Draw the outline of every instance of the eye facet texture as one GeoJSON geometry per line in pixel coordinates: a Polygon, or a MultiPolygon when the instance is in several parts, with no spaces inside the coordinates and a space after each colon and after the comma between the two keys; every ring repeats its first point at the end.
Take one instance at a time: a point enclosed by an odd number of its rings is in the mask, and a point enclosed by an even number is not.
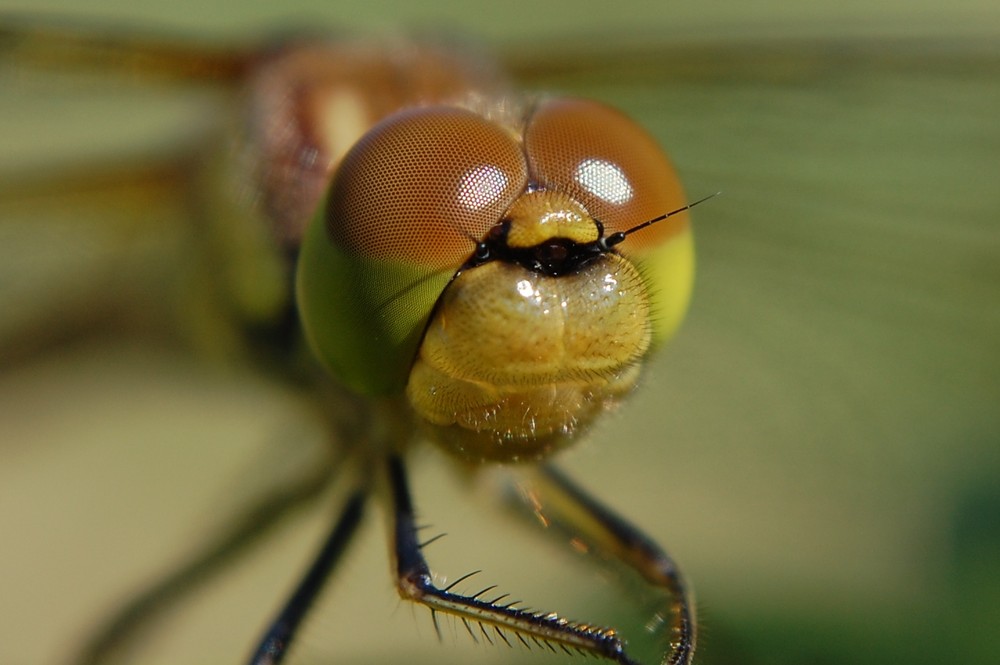
{"type": "Polygon", "coordinates": [[[366,259],[411,261],[432,270],[447,269],[456,270],[470,255],[476,242],[496,223],[526,185],[526,162],[518,143],[500,127],[471,112],[462,109],[434,107],[404,112],[373,128],[346,157],[333,184],[326,212],[326,225],[332,241],[347,252],[366,259]]]}
{"type": "MultiPolygon", "coordinates": [[[[570,99],[557,99],[543,102],[533,114],[525,132],[525,148],[531,176],[540,186],[565,192],[581,203],[593,218],[601,222],[608,234],[624,230],[683,205],[685,198],[675,171],[654,139],[634,122],[616,110],[591,101],[570,99]]],[[[654,247],[687,227],[687,215],[681,214],[653,226],[630,238],[621,248],[624,254],[642,253],[654,247]]]]}
{"type": "Polygon", "coordinates": [[[401,112],[379,123],[349,151],[334,176],[327,202],[310,228],[303,243],[298,264],[298,299],[304,327],[315,352],[329,369],[350,388],[362,394],[391,394],[403,391],[425,325],[440,294],[483,237],[527,185],[526,165],[522,150],[510,132],[471,111],[450,107],[424,107],[401,112]]]}

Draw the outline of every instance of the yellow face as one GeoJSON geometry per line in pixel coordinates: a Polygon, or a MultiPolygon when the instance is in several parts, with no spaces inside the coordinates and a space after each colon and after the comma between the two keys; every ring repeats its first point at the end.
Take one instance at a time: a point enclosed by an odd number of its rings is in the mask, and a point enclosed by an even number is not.
{"type": "Polygon", "coordinates": [[[693,249],[687,216],[680,213],[609,246],[608,238],[684,205],[685,199],[671,164],[651,138],[622,114],[593,102],[559,99],[522,104],[502,102],[420,108],[392,116],[377,125],[346,156],[334,177],[327,203],[306,233],[298,266],[298,298],[305,329],[316,353],[332,373],[360,394],[405,396],[434,439],[465,460],[533,460],[561,446],[635,386],[644,355],[673,332],[686,310],[693,274],[693,249]]]}

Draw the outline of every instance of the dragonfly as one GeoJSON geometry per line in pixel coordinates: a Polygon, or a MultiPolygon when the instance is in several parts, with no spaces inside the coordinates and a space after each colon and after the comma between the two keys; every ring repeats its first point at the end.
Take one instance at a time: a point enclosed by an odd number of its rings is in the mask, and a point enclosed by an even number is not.
{"type": "MultiPolygon", "coordinates": [[[[668,108],[673,125],[655,131],[669,151],[685,157],[687,187],[725,188],[728,192],[702,214],[714,218],[699,230],[702,261],[700,294],[728,304],[728,310],[709,310],[715,328],[692,317],[688,330],[703,333],[711,353],[694,354],[700,371],[720,376],[742,366],[778,386],[797,386],[780,401],[729,400],[729,407],[748,417],[753,403],[783,419],[735,418],[754,431],[768,431],[767,425],[789,427],[807,411],[813,423],[831,420],[851,402],[823,383],[851,385],[849,370],[866,364],[843,354],[836,333],[847,347],[852,331],[863,330],[872,355],[855,349],[890,377],[859,389],[885,395],[883,414],[850,411],[871,433],[844,427],[816,435],[806,421],[797,429],[813,448],[838,451],[835,432],[860,440],[877,434],[909,432],[900,422],[938,423],[927,412],[915,417],[914,403],[937,393],[920,379],[922,366],[902,361],[908,348],[930,364],[923,369],[990,367],[987,341],[997,328],[989,308],[972,305],[988,302],[993,283],[988,275],[945,271],[931,284],[912,266],[924,264],[921,253],[932,243],[932,218],[949,217],[964,231],[940,246],[947,265],[960,265],[956,257],[988,257],[990,249],[990,194],[962,173],[974,173],[978,154],[956,142],[964,130],[988,139],[989,88],[980,84],[996,66],[990,48],[979,43],[935,52],[928,42],[851,39],[842,41],[682,44],[674,49],[657,47],[655,60],[639,49],[634,62],[619,59],[605,83],[605,96],[646,121],[668,108]],[[940,162],[931,171],[959,195],[945,202],[935,196],[901,145],[921,128],[934,127],[919,146],[932,146],[940,162]],[[941,98],[968,110],[966,130],[935,122],[939,109],[930,100],[941,98]],[[928,316],[922,333],[902,344],[886,344],[919,311],[928,316]],[[942,298],[954,293],[968,294],[953,319],[934,318],[942,298]],[[850,156],[879,154],[887,163],[873,175],[857,168],[850,156]],[[961,353],[947,341],[946,330],[976,330],[961,353]],[[905,283],[921,297],[904,306],[887,295],[905,283]],[[740,184],[738,211],[728,211],[732,181],[740,184]],[[771,293],[778,302],[750,298],[752,284],[771,293]],[[629,98],[646,85],[662,90],[657,96],[629,98]],[[738,115],[734,109],[757,106],[773,114],[738,115]],[[904,226],[899,199],[911,196],[904,226]],[[849,230],[866,241],[866,249],[851,243],[849,230]],[[795,288],[780,279],[789,274],[801,277],[795,288]],[[797,148],[780,138],[811,139],[797,148]],[[921,95],[936,85],[946,94],[921,95]],[[711,124],[697,121],[710,108],[711,124]],[[732,104],[729,111],[718,108],[720,98],[732,104]],[[752,126],[744,128],[738,118],[752,117],[752,126]],[[886,113],[906,106],[908,115],[886,113]],[[865,145],[881,146],[871,153],[861,149],[865,145]],[[778,325],[782,319],[796,324],[787,328],[778,325]],[[845,369],[832,368],[839,357],[845,369]],[[914,223],[926,236],[914,235],[914,223]]],[[[168,206],[163,217],[196,220],[190,233],[197,234],[205,201],[191,195],[190,163],[166,161],[135,168],[130,162],[107,180],[95,176],[90,182],[113,192],[116,211],[143,210],[154,200],[168,206]]],[[[573,77],[586,70],[588,95],[601,90],[602,55],[572,53],[567,59],[549,58],[540,66],[536,54],[510,57],[512,71],[527,79],[555,78],[559,87],[573,87],[573,77]]],[[[976,372],[965,371],[962,414],[988,428],[989,410],[977,407],[993,395],[985,384],[975,393],[976,372]]],[[[177,94],[183,86],[193,87],[189,73],[164,71],[150,77],[144,65],[123,76],[163,82],[177,94]]],[[[858,556],[857,578],[884,584],[893,566],[858,556]]],[[[742,432],[728,432],[721,423],[733,421],[731,417],[703,420],[696,439],[743,439],[742,432]]],[[[61,311],[61,322],[97,326],[90,311],[100,299],[87,292],[80,310],[61,311]]],[[[217,319],[210,321],[213,335],[198,335],[216,345],[234,338],[231,329],[217,319]]],[[[28,334],[6,347],[30,354],[31,344],[49,344],[44,335],[28,334]]],[[[116,319],[145,331],[148,324],[140,317],[160,314],[140,309],[116,319]]],[[[871,526],[891,513],[891,502],[882,511],[860,503],[871,526]]],[[[725,401],[717,392],[725,382],[717,380],[702,396],[704,404],[725,401]]],[[[225,81],[243,58],[238,50],[221,49],[234,59],[222,67],[225,81]]],[[[645,432],[677,432],[660,418],[645,432]]],[[[683,464],[685,446],[681,441],[669,461],[683,464]]],[[[757,466],[755,473],[776,484],[778,477],[757,466]]],[[[783,453],[802,463],[798,447],[788,447],[783,453]]],[[[893,551],[887,538],[876,551],[893,551]]],[[[78,174],[68,181],[90,187],[78,174]]],[[[194,310],[217,310],[208,293],[209,305],[194,310]]],[[[673,393],[675,400],[690,405],[682,394],[673,393]]],[[[921,440],[912,432],[899,439],[921,440]]],[[[462,538],[453,531],[444,542],[462,538]]],[[[265,348],[275,340],[264,333],[265,348]]],[[[81,67],[67,67],[78,77],[81,67]]],[[[839,551],[849,561],[850,548],[839,551]]],[[[698,576],[700,587],[711,581],[698,576]]]]}
{"type": "MultiPolygon", "coordinates": [[[[326,541],[252,652],[250,664],[282,663],[302,623],[361,523],[368,497],[380,486],[385,496],[398,591],[403,598],[429,607],[439,634],[438,614],[457,617],[471,638],[596,656],[627,665],[637,663],[617,629],[530,607],[489,585],[474,593],[459,590],[475,573],[439,583],[422,551],[437,538],[422,539],[403,454],[420,438],[433,439],[471,469],[488,462],[537,464],[579,436],[594,418],[634,388],[643,356],[673,333],[685,309],[691,286],[691,237],[684,198],[671,164],[647,134],[619,111],[586,100],[517,97],[490,67],[465,54],[404,42],[375,48],[346,41],[294,40],[266,49],[238,53],[111,36],[27,30],[5,35],[6,49],[13,59],[49,58],[173,77],[232,81],[243,89],[245,131],[228,150],[218,188],[234,183],[234,209],[220,219],[251,244],[253,273],[238,289],[256,303],[246,311],[239,293],[228,294],[238,328],[248,329],[248,353],[264,354],[287,381],[301,382],[317,394],[348,388],[355,417],[332,416],[341,406],[327,406],[334,438],[344,449],[328,478],[344,471],[354,478],[326,541]],[[618,246],[634,245],[633,259],[625,259],[618,246]],[[319,363],[303,360],[305,340],[319,363]]],[[[520,493],[542,524],[555,523],[629,565],[666,596],[660,617],[669,646],[662,662],[683,665],[693,658],[696,630],[693,602],[676,564],[652,539],[548,464],[520,493]]],[[[217,554],[210,551],[117,613],[83,650],[80,662],[103,662],[125,642],[157,596],[217,554]]],[[[183,182],[200,161],[219,167],[212,156],[199,155],[173,173],[125,183],[141,198],[167,180],[183,182]]],[[[217,278],[224,283],[226,268],[216,263],[217,278]]],[[[226,202],[206,208],[221,214],[226,202]]]]}

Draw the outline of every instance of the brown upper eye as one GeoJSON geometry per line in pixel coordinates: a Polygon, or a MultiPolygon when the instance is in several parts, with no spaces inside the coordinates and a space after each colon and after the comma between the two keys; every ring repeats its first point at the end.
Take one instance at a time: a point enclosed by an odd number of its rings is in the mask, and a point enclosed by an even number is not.
{"type": "Polygon", "coordinates": [[[522,149],[502,128],[467,110],[448,107],[427,107],[400,113],[378,124],[347,154],[335,177],[326,209],[327,230],[332,241],[358,258],[396,259],[436,269],[459,266],[468,257],[474,239],[482,238],[524,188],[528,177],[522,149]]]}
{"type": "MultiPolygon", "coordinates": [[[[593,217],[603,223],[607,234],[620,231],[684,205],[685,197],[673,167],[652,137],[620,112],[595,102],[569,99],[555,99],[541,103],[533,114],[525,131],[525,149],[532,178],[544,187],[565,192],[584,205],[593,217]]],[[[657,245],[687,225],[687,216],[682,213],[629,238],[629,249],[637,251],[657,245]]]]}

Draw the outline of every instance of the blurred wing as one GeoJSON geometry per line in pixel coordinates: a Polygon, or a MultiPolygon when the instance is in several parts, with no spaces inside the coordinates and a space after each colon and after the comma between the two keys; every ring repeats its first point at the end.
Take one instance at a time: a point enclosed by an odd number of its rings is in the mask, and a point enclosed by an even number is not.
{"type": "Polygon", "coordinates": [[[198,176],[206,140],[219,130],[220,115],[249,56],[238,51],[123,32],[103,32],[57,23],[7,20],[0,27],[0,79],[6,92],[2,101],[5,149],[0,161],[0,306],[6,314],[0,324],[0,365],[90,332],[163,330],[177,314],[185,269],[193,267],[199,221],[198,176]]]}

